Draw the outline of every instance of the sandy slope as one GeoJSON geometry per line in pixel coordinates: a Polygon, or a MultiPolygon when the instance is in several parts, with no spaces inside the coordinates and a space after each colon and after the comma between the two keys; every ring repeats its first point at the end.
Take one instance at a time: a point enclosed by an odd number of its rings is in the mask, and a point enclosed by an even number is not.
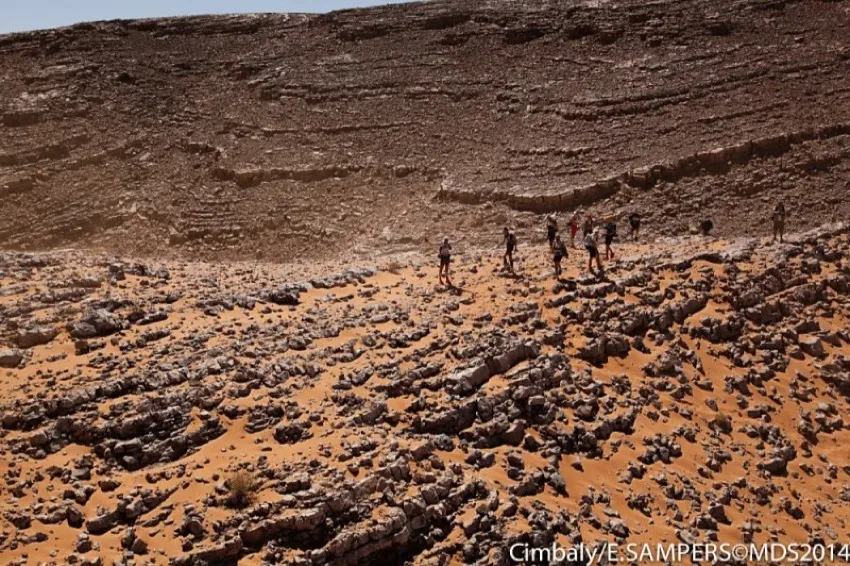
{"type": "Polygon", "coordinates": [[[148,265],[77,253],[2,256],[0,302],[7,346],[38,334],[48,342],[13,350],[24,357],[18,366],[0,370],[3,411],[3,560],[27,563],[106,562],[132,556],[137,563],[237,562],[402,564],[504,563],[510,543],[627,541],[846,541],[850,433],[845,423],[850,365],[847,241],[844,229],[799,237],[783,246],[687,239],[657,245],[621,245],[603,283],[581,274],[583,254],[574,251],[563,284],[553,281],[542,243],[520,241],[522,268],[517,279],[500,274],[497,251],[462,254],[454,262],[456,289],[438,286],[432,264],[350,273],[282,294],[268,294],[296,276],[289,268],[270,265],[178,263],[148,265]],[[225,481],[236,469],[247,469],[261,484],[254,504],[245,510],[228,507],[225,481]],[[75,321],[90,321],[94,337],[74,339],[83,330],[75,321]]]}

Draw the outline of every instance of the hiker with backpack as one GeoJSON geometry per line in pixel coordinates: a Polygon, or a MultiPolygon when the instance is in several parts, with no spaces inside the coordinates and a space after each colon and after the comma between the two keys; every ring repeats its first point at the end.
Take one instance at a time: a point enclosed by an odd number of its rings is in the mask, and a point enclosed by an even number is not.
{"type": "Polygon", "coordinates": [[[506,247],[506,251],[503,260],[503,267],[509,270],[511,274],[515,273],[514,268],[513,255],[516,250],[517,244],[516,234],[506,226],[504,229],[504,243],[506,247]]]}
{"type": "Polygon", "coordinates": [[[603,269],[603,268],[596,238],[596,234],[592,230],[585,233],[584,240],[584,244],[589,256],[588,265],[588,269],[591,273],[595,274],[593,267],[594,259],[601,274],[603,269]]]}
{"type": "Polygon", "coordinates": [[[632,213],[629,217],[629,222],[631,230],[631,235],[634,241],[638,240],[641,223],[641,216],[637,213],[632,213]]]}
{"type": "Polygon", "coordinates": [[[605,255],[606,261],[613,260],[614,256],[611,246],[616,235],[617,226],[612,216],[605,219],[604,231],[605,251],[605,255]]]}
{"type": "Polygon", "coordinates": [[[561,263],[564,258],[568,257],[568,252],[566,246],[561,240],[560,235],[556,235],[553,244],[552,252],[556,278],[560,278],[562,272],[561,263]]]}
{"type": "Polygon", "coordinates": [[[452,246],[450,244],[448,236],[445,236],[439,248],[439,253],[438,255],[440,263],[439,272],[439,280],[441,285],[443,282],[443,275],[445,272],[446,284],[452,287],[452,283],[450,279],[449,269],[451,261],[452,246]]]}
{"type": "Polygon", "coordinates": [[[549,214],[547,217],[547,239],[549,243],[550,250],[552,250],[554,245],[554,241],[556,236],[558,232],[558,226],[557,221],[554,214],[549,214]]]}
{"type": "Polygon", "coordinates": [[[780,202],[775,205],[772,215],[773,225],[773,242],[775,242],[778,236],[780,243],[783,243],[785,230],[786,212],[784,205],[784,203],[780,202]]]}
{"type": "Polygon", "coordinates": [[[594,220],[592,215],[588,214],[585,218],[582,229],[583,236],[586,240],[587,235],[592,233],[594,229],[594,220]]]}

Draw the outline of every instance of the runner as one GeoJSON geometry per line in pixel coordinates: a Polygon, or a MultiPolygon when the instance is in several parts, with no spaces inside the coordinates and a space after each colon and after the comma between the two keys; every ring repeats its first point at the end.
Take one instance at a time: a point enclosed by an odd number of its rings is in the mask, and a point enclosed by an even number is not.
{"type": "Polygon", "coordinates": [[[775,205],[772,216],[773,222],[773,242],[775,242],[778,236],[780,243],[783,243],[784,239],[786,215],[786,211],[783,203],[780,202],[775,205]]]}
{"type": "Polygon", "coordinates": [[[594,259],[601,274],[603,268],[598,249],[596,236],[592,230],[584,235],[584,244],[589,255],[588,268],[590,272],[595,274],[593,267],[594,259]]]}
{"type": "Polygon", "coordinates": [[[443,282],[443,274],[445,271],[446,284],[452,286],[449,273],[449,268],[451,260],[452,247],[447,235],[440,246],[439,251],[440,268],[439,273],[439,278],[441,285],[443,282]]]}
{"type": "Polygon", "coordinates": [[[637,213],[632,213],[629,217],[629,222],[631,230],[631,234],[634,241],[638,240],[641,223],[641,216],[637,213]]]}
{"type": "Polygon", "coordinates": [[[565,257],[568,257],[568,253],[565,244],[561,240],[560,235],[556,235],[553,246],[553,259],[555,270],[555,277],[559,279],[562,273],[561,262],[565,257]]]}
{"type": "Polygon", "coordinates": [[[515,273],[514,269],[513,256],[514,251],[516,251],[517,243],[515,233],[506,226],[504,229],[504,243],[506,247],[506,252],[503,258],[503,262],[504,268],[508,268],[511,274],[515,273]]]}
{"type": "Polygon", "coordinates": [[[558,226],[557,221],[554,214],[549,214],[547,217],[547,237],[549,244],[550,250],[553,249],[554,240],[558,232],[558,226]]]}
{"type": "Polygon", "coordinates": [[[575,249],[575,238],[578,231],[579,225],[579,219],[578,212],[574,212],[570,219],[570,246],[575,249]]]}
{"type": "Polygon", "coordinates": [[[614,256],[611,246],[616,235],[617,228],[613,217],[609,217],[605,219],[604,238],[606,248],[605,253],[606,261],[612,260],[614,256]]]}

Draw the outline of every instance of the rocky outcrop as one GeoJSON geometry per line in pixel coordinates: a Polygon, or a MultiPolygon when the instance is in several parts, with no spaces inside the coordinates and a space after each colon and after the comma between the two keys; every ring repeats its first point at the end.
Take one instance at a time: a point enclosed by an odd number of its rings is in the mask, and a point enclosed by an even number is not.
{"type": "Polygon", "coordinates": [[[0,351],[0,368],[15,368],[24,360],[24,354],[22,351],[15,349],[4,349],[0,351]]]}
{"type": "Polygon", "coordinates": [[[707,151],[701,151],[691,155],[633,169],[615,176],[605,178],[583,187],[573,187],[560,192],[548,194],[537,194],[532,190],[524,192],[474,191],[459,189],[444,183],[438,193],[438,198],[466,204],[482,204],[486,202],[503,202],[512,209],[535,212],[539,214],[573,210],[584,207],[588,207],[613,197],[623,188],[632,187],[648,190],[660,182],[674,183],[684,178],[727,170],[733,166],[746,164],[752,159],[780,156],[791,149],[792,145],[814,140],[820,140],[850,135],[850,123],[839,123],[792,132],[773,135],[707,151]]]}

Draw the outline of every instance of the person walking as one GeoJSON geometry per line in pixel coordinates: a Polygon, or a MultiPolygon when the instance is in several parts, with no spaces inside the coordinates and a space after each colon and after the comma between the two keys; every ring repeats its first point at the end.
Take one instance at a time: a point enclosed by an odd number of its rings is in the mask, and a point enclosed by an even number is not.
{"type": "Polygon", "coordinates": [[[570,219],[570,246],[575,249],[575,238],[577,234],[579,227],[579,219],[578,212],[574,212],[570,219]]]}
{"type": "Polygon", "coordinates": [[[594,229],[594,220],[592,215],[588,214],[585,218],[582,231],[583,233],[583,237],[586,238],[588,234],[592,233],[594,229]]]}
{"type": "Polygon", "coordinates": [[[504,229],[504,243],[506,251],[503,260],[503,267],[509,270],[511,274],[515,274],[513,258],[513,255],[516,250],[517,244],[516,234],[506,226],[504,229]]]}
{"type": "Polygon", "coordinates": [[[446,284],[452,286],[449,269],[450,268],[452,249],[448,236],[445,236],[439,248],[439,253],[438,255],[440,263],[439,272],[439,280],[441,285],[443,282],[443,274],[445,273],[446,284]]]}
{"type": "Polygon", "coordinates": [[[558,232],[558,226],[557,221],[554,214],[549,214],[547,217],[547,238],[549,245],[551,251],[553,248],[555,238],[558,232]]]}
{"type": "Polygon", "coordinates": [[[773,242],[775,242],[778,236],[780,243],[783,243],[784,239],[786,216],[786,211],[784,203],[780,202],[775,205],[772,213],[773,227],[773,242]]]}
{"type": "Polygon", "coordinates": [[[605,222],[604,230],[605,252],[605,257],[606,261],[613,260],[614,258],[614,254],[611,247],[616,234],[617,228],[613,217],[608,217],[605,222]]]}
{"type": "Polygon", "coordinates": [[[584,244],[589,256],[588,265],[588,270],[592,273],[596,274],[592,266],[595,260],[600,273],[603,271],[603,268],[600,257],[595,233],[591,230],[590,232],[586,232],[584,239],[584,244]]]}
{"type": "Polygon", "coordinates": [[[553,245],[552,254],[553,252],[553,260],[556,278],[560,278],[562,272],[561,263],[564,258],[568,257],[568,252],[565,244],[561,241],[560,235],[556,235],[553,245]]]}
{"type": "Polygon", "coordinates": [[[639,237],[639,233],[641,225],[641,216],[636,212],[629,215],[629,222],[631,230],[631,234],[633,241],[637,241],[639,237]]]}

